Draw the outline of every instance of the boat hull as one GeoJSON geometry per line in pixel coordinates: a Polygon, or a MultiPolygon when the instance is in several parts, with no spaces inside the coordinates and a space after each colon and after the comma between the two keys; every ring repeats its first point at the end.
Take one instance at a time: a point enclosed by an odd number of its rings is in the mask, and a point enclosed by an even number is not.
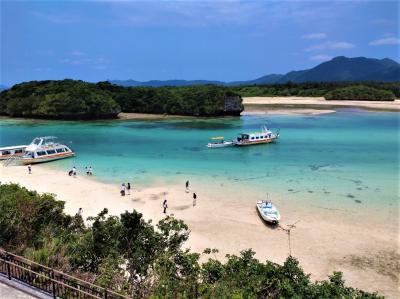
{"type": "Polygon", "coordinates": [[[65,153],[59,154],[46,156],[42,157],[34,158],[22,158],[21,161],[24,165],[32,164],[43,163],[57,160],[71,157],[75,156],[75,153],[71,152],[67,152],[69,153],[65,153]]]}
{"type": "Polygon", "coordinates": [[[272,138],[263,140],[247,141],[236,142],[235,145],[238,146],[242,146],[257,145],[261,144],[272,143],[276,141],[277,140],[277,136],[276,138],[272,138]]]}
{"type": "Polygon", "coordinates": [[[279,213],[274,206],[273,206],[276,211],[277,211],[277,215],[266,214],[261,207],[262,203],[257,203],[256,206],[258,212],[261,218],[265,221],[272,224],[278,224],[280,220],[280,215],[279,213]]]}
{"type": "Polygon", "coordinates": [[[233,142],[226,142],[222,143],[208,143],[207,146],[209,148],[219,148],[228,147],[233,145],[233,142]]]}

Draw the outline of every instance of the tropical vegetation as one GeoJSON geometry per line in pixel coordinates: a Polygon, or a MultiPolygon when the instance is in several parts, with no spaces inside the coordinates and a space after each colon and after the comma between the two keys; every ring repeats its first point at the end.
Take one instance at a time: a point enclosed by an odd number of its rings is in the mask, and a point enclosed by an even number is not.
{"type": "Polygon", "coordinates": [[[375,93],[374,100],[393,100],[395,97],[400,98],[400,83],[398,82],[391,83],[369,82],[356,83],[354,82],[315,82],[297,83],[290,82],[283,84],[250,85],[245,85],[233,87],[231,88],[243,97],[266,96],[296,96],[319,97],[323,97],[333,91],[339,89],[348,87],[351,88],[357,87],[354,91],[355,98],[361,98],[367,94],[364,89],[358,87],[372,88],[381,91],[387,91],[383,93],[375,93]]]}
{"type": "Polygon", "coordinates": [[[124,87],[111,84],[107,82],[91,83],[73,80],[52,81],[32,81],[15,85],[10,89],[0,92],[0,114],[21,117],[65,119],[90,119],[115,118],[121,111],[126,112],[207,116],[239,115],[243,108],[241,97],[225,87],[212,85],[206,85],[182,87],[162,87],[158,88],[148,87],[124,87]]]}
{"type": "Polygon", "coordinates": [[[338,88],[325,94],[325,100],[358,100],[379,101],[392,101],[395,99],[395,95],[390,91],[386,90],[382,90],[375,88],[367,86],[357,85],[359,86],[353,86],[338,88]]]}
{"type": "Polygon", "coordinates": [[[142,214],[135,211],[127,211],[119,216],[108,215],[107,209],[102,210],[97,216],[88,218],[86,224],[79,214],[71,216],[64,213],[64,202],[56,200],[52,194],[40,194],[15,184],[2,184],[0,188],[0,247],[29,258],[46,265],[85,279],[123,294],[138,298],[378,298],[378,294],[373,294],[345,286],[341,272],[335,272],[325,281],[312,282],[309,274],[304,273],[297,260],[290,255],[282,266],[269,261],[261,262],[254,257],[255,253],[250,249],[244,250],[238,255],[227,255],[224,263],[215,258],[216,249],[207,249],[201,254],[192,252],[182,246],[189,236],[189,229],[185,223],[172,217],[166,217],[154,225],[149,221],[144,220],[142,214]],[[203,255],[204,262],[200,262],[200,255],[203,255]]]}

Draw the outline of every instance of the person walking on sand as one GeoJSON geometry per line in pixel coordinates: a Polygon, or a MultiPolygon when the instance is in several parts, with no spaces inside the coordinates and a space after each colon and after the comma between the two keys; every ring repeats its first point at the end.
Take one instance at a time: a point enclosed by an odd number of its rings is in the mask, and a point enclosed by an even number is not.
{"type": "Polygon", "coordinates": [[[186,193],[189,193],[189,181],[186,181],[186,193]]]}
{"type": "Polygon", "coordinates": [[[89,175],[93,175],[93,171],[92,166],[89,166],[88,173],[89,175]]]}
{"type": "Polygon", "coordinates": [[[193,207],[197,205],[196,204],[197,197],[196,193],[193,193],[193,207]]]}
{"type": "Polygon", "coordinates": [[[72,169],[73,175],[76,179],[77,174],[76,169],[76,168],[74,165],[72,169]]]}
{"type": "Polygon", "coordinates": [[[168,204],[167,206],[167,201],[168,200],[164,199],[163,206],[163,213],[166,214],[167,212],[168,204]]]}
{"type": "Polygon", "coordinates": [[[89,171],[87,166],[85,166],[85,171],[87,175],[89,175],[89,171]]]}
{"type": "Polygon", "coordinates": [[[31,164],[29,164],[28,167],[28,173],[31,174],[32,173],[31,170],[31,164]]]}
{"type": "Polygon", "coordinates": [[[129,182],[127,184],[127,194],[130,195],[131,186],[129,182]]]}
{"type": "Polygon", "coordinates": [[[121,196],[125,196],[126,188],[125,183],[122,183],[121,188],[121,192],[120,190],[121,196]]]}

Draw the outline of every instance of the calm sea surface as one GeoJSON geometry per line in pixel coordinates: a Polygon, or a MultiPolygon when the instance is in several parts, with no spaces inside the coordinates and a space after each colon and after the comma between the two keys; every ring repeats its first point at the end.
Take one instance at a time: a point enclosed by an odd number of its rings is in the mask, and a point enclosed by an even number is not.
{"type": "Polygon", "coordinates": [[[187,179],[200,181],[211,186],[216,183],[234,188],[245,186],[258,192],[268,191],[317,200],[335,200],[341,202],[377,203],[392,206],[397,205],[399,189],[399,113],[389,112],[371,112],[345,109],[336,113],[314,116],[297,115],[293,116],[274,115],[262,116],[243,116],[239,118],[211,119],[189,119],[150,121],[55,122],[43,121],[0,120],[0,146],[28,144],[35,136],[57,135],[60,141],[69,144],[77,153],[76,157],[47,164],[67,171],[72,165],[83,171],[84,167],[91,165],[97,178],[104,181],[118,183],[129,180],[142,185],[183,182],[187,179]],[[236,147],[217,149],[209,149],[205,146],[211,136],[224,136],[231,139],[241,132],[259,130],[265,123],[274,130],[280,128],[281,138],[276,144],[263,145],[241,148],[236,147]]]}

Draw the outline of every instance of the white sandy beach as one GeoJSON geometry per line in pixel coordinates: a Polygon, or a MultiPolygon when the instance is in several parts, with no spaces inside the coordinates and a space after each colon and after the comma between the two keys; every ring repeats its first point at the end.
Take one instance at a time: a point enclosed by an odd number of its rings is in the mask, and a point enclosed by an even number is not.
{"type": "MultiPolygon", "coordinates": [[[[198,196],[197,205],[193,208],[191,193],[185,193],[184,184],[143,188],[134,185],[132,195],[122,197],[119,193],[119,186],[100,182],[82,175],[75,178],[67,176],[66,171],[55,170],[46,165],[33,165],[33,174],[29,175],[25,166],[0,167],[0,183],[14,182],[34,190],[56,194],[58,199],[65,202],[66,213],[75,214],[81,206],[85,218],[96,214],[106,207],[111,214],[117,215],[127,210],[135,209],[143,213],[144,217],[155,222],[163,217],[162,210],[163,193],[167,191],[168,213],[185,221],[189,226],[191,234],[188,244],[194,251],[201,252],[206,248],[216,248],[220,250],[218,257],[222,259],[226,253],[236,254],[243,249],[252,248],[259,259],[282,263],[288,255],[288,241],[286,233],[282,229],[269,227],[262,222],[254,206],[256,199],[251,198],[244,192],[230,191],[221,186],[219,190],[211,192],[207,186],[201,186],[195,182],[191,182],[198,196]]],[[[292,254],[299,259],[306,272],[312,273],[312,279],[325,279],[334,271],[343,271],[345,279],[349,285],[371,291],[377,291],[391,298],[398,298],[399,251],[398,226],[397,221],[388,222],[385,218],[397,219],[392,215],[383,214],[373,217],[366,217],[366,211],[361,204],[350,212],[337,209],[326,209],[322,207],[303,207],[300,201],[290,201],[279,197],[274,200],[283,215],[282,228],[299,220],[292,234],[292,254]]]]}
{"type": "Polygon", "coordinates": [[[365,109],[393,111],[400,111],[400,100],[396,100],[391,102],[385,101],[386,102],[372,101],[353,101],[331,100],[327,101],[324,97],[298,97],[291,96],[287,97],[243,97],[243,103],[245,107],[245,114],[261,113],[280,114],[318,114],[335,112],[335,108],[349,108],[353,107],[365,109]]]}

